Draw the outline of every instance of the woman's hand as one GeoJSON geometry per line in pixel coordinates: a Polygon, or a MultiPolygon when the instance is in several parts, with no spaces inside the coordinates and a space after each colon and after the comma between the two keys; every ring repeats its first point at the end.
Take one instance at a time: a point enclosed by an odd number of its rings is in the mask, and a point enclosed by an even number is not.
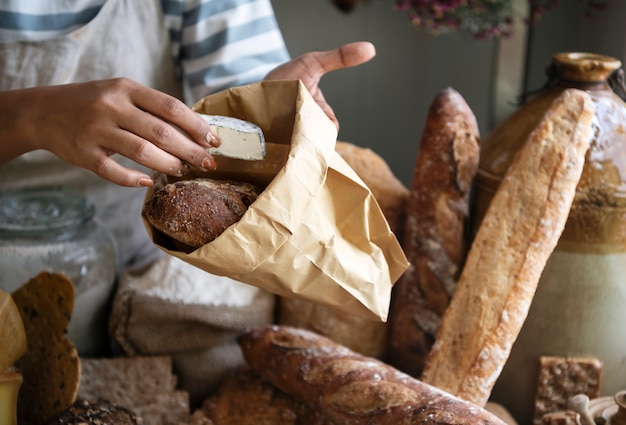
{"type": "Polygon", "coordinates": [[[338,121],[332,109],[325,99],[318,85],[323,75],[328,72],[359,65],[368,61],[374,57],[376,52],[374,46],[368,42],[354,42],[342,46],[338,48],[326,51],[306,53],[276,68],[265,77],[266,80],[301,79],[315,100],[334,123],[339,126],[338,121]]]}
{"type": "MultiPolygon", "coordinates": [[[[125,78],[107,80],[6,91],[0,93],[0,164],[9,161],[27,152],[39,149],[48,150],[67,162],[90,170],[102,178],[123,186],[148,186],[153,183],[150,176],[142,172],[124,167],[110,157],[114,154],[119,154],[149,168],[169,175],[178,176],[186,173],[190,165],[202,170],[215,169],[214,159],[205,149],[220,143],[213,136],[207,123],[178,99],[125,78]]],[[[267,75],[266,79],[301,79],[314,98],[331,119],[338,125],[334,112],[326,102],[318,84],[324,73],[358,65],[371,59],[375,54],[374,46],[366,42],[355,42],[327,51],[307,53],[278,67],[267,75]]]]}
{"type": "Polygon", "coordinates": [[[105,179],[123,186],[147,186],[152,184],[151,178],[144,173],[123,167],[111,158],[112,154],[118,153],[154,170],[175,176],[185,174],[189,164],[204,170],[214,168],[215,164],[211,155],[206,152],[205,148],[215,143],[211,138],[209,126],[181,101],[173,97],[124,78],[91,82],[0,92],[0,163],[10,160],[26,152],[38,149],[48,150],[67,162],[90,170],[105,179]]]}

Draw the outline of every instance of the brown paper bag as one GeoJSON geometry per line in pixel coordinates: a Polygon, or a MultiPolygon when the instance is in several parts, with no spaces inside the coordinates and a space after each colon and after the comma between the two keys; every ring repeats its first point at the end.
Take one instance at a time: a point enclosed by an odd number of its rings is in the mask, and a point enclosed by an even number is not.
{"type": "MultiPolygon", "coordinates": [[[[226,276],[282,296],[299,298],[338,308],[358,316],[383,321],[387,320],[392,287],[408,266],[407,260],[370,190],[340,156],[335,152],[337,129],[317,104],[301,81],[270,81],[234,88],[206,97],[193,106],[196,111],[211,114],[232,116],[255,123],[264,130],[268,154],[264,161],[244,161],[215,157],[218,170],[212,173],[196,173],[196,176],[238,179],[261,185],[264,190],[238,223],[231,226],[212,242],[188,254],[176,250],[170,241],[144,221],[154,243],[170,254],[211,273],[226,276]]],[[[173,180],[161,174],[147,195],[173,180]]]]}

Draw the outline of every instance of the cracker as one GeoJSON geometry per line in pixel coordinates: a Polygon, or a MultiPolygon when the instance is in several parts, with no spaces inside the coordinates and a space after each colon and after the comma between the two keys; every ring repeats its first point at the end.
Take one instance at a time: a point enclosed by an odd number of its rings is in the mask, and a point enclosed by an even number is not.
{"type": "Polygon", "coordinates": [[[15,364],[24,376],[24,381],[18,397],[18,418],[20,423],[36,425],[45,423],[71,405],[76,400],[80,379],[80,363],[77,351],[73,343],[66,338],[66,330],[73,312],[74,294],[73,284],[66,276],[57,273],[43,272],[33,278],[16,290],[12,295],[22,317],[28,341],[28,350],[15,364]]]}
{"type": "Polygon", "coordinates": [[[550,356],[541,356],[540,361],[540,369],[535,400],[535,407],[533,423],[537,425],[541,424],[545,415],[567,409],[570,398],[578,394],[585,394],[591,399],[598,397],[603,367],[602,363],[596,358],[581,358],[550,356]]]}

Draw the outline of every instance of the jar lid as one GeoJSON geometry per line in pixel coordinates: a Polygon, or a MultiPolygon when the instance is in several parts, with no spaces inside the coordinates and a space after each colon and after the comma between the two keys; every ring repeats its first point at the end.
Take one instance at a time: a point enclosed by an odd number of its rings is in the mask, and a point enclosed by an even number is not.
{"type": "Polygon", "coordinates": [[[621,67],[621,61],[615,58],[598,54],[581,52],[567,52],[563,53],[558,53],[552,56],[560,77],[567,81],[586,82],[597,82],[606,81],[612,73],[621,67]]]}
{"type": "Polygon", "coordinates": [[[31,233],[69,229],[77,227],[91,219],[94,214],[94,207],[83,196],[63,190],[47,189],[27,190],[0,194],[0,232],[17,233],[31,233]]]}

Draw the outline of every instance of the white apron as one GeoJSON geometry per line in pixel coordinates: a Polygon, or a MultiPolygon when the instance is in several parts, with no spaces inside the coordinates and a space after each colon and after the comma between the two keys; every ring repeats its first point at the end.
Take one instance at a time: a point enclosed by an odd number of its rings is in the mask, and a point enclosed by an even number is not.
{"type": "MultiPolygon", "coordinates": [[[[164,24],[159,0],[107,0],[96,17],[84,26],[68,35],[41,41],[0,42],[0,90],[6,90],[48,85],[62,84],[124,76],[182,99],[182,89],[174,70],[168,31],[164,24]]],[[[26,154],[0,167],[0,192],[29,187],[45,186],[63,187],[83,194],[96,206],[96,217],[114,233],[118,251],[118,268],[140,266],[156,258],[160,253],[152,244],[142,223],[140,212],[145,190],[140,188],[125,188],[113,184],[84,169],[70,165],[47,151],[34,151],[26,154]]],[[[128,159],[115,156],[116,160],[134,168],[142,168],[128,159]]]]}

